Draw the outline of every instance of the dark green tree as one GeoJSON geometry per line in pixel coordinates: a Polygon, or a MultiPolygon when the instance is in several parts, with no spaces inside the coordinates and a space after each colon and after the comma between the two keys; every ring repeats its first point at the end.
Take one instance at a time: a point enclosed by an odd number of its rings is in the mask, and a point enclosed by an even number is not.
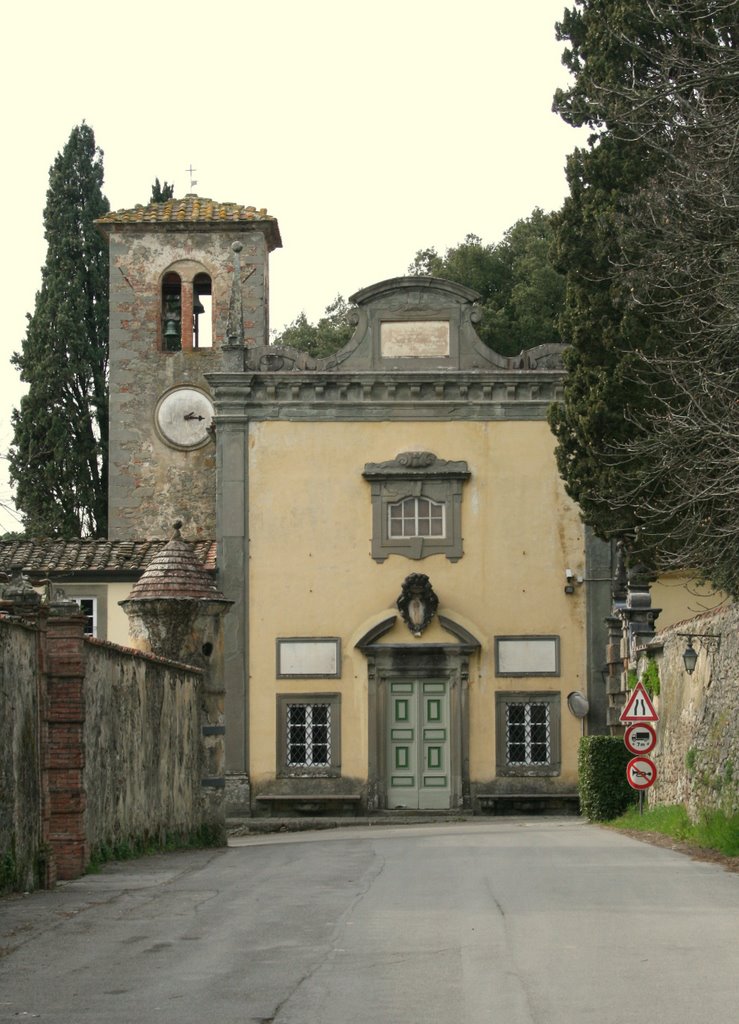
{"type": "Polygon", "coordinates": [[[16,484],[16,505],[22,513],[28,534],[64,537],[105,536],[107,521],[107,474],[108,248],[93,222],[110,209],[103,193],[103,153],[96,145],[93,129],[84,123],[76,127],[51,167],[44,218],[47,252],[41,284],[20,353],[11,358],[30,388],[12,415],[14,435],[9,455],[11,480],[16,484]]]}
{"type": "Polygon", "coordinates": [[[326,307],[324,316],[314,324],[308,320],[305,312],[301,312],[295,319],[273,338],[273,344],[292,347],[305,352],[316,358],[322,358],[330,355],[342,348],[351,338],[353,331],[353,326],[349,319],[351,307],[341,295],[337,295],[333,302],[326,307]]]}
{"type": "Polygon", "coordinates": [[[162,185],[157,177],[151,191],[151,202],[165,202],[173,198],[174,194],[174,184],[170,184],[165,181],[162,185]]]}
{"type": "Polygon", "coordinates": [[[498,353],[511,355],[540,344],[560,341],[557,324],[564,300],[564,279],[551,262],[550,249],[553,238],[551,216],[536,208],[529,217],[518,221],[506,232],[500,243],[484,244],[478,236],[471,234],[442,256],[433,248],[418,251],[409,269],[410,275],[428,275],[444,278],[474,289],[481,294],[482,319],[477,326],[481,339],[498,353]]]}
{"type": "Polygon", "coordinates": [[[737,118],[736,5],[720,0],[620,0],[577,0],[558,27],[559,37],[570,42],[563,59],[575,77],[572,87],[555,95],[555,108],[568,123],[592,127],[588,148],[577,150],[568,161],[569,196],[555,220],[557,265],[567,274],[567,301],[562,321],[563,335],[570,344],[564,404],[551,410],[550,421],[558,442],[557,459],[568,490],[600,535],[639,530],[638,556],[660,568],[691,567],[730,589],[739,587],[738,567],[727,564],[726,552],[736,549],[736,485],[731,498],[726,447],[732,433],[731,377],[726,377],[727,362],[735,368],[736,336],[729,339],[725,328],[737,321],[735,260],[736,223],[726,226],[737,203],[734,139],[737,118]],[[711,485],[706,488],[707,455],[708,442],[715,443],[711,485]],[[702,486],[684,484],[704,476],[702,486]]]}

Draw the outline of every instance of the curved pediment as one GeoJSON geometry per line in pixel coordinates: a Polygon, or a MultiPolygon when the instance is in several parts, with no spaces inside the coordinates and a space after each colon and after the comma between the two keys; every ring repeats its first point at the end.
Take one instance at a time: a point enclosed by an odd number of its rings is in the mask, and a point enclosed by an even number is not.
{"type": "Polygon", "coordinates": [[[328,361],[328,368],[383,371],[455,371],[508,366],[508,360],[487,347],[480,339],[474,326],[481,318],[478,293],[462,285],[432,277],[399,277],[380,282],[361,290],[349,298],[356,306],[357,327],[350,342],[328,361]]]}

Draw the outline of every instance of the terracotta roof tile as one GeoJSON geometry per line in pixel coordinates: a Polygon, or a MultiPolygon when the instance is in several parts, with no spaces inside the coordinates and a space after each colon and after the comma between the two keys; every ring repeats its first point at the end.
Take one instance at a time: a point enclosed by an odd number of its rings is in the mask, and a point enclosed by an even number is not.
{"type": "MultiPolygon", "coordinates": [[[[78,540],[0,540],[0,573],[9,577],[13,568],[20,566],[31,579],[77,574],[122,574],[137,577],[168,542],[164,540],[124,541],[96,540],[87,538],[78,540]]],[[[196,560],[206,571],[213,572],[216,566],[216,543],[212,540],[199,541],[182,541],[191,549],[196,560]]]]}
{"type": "Polygon", "coordinates": [[[276,223],[276,218],[268,214],[265,208],[258,209],[253,206],[245,206],[230,202],[223,203],[193,194],[188,194],[184,198],[150,203],[146,206],[138,205],[131,209],[109,212],[96,220],[96,224],[135,224],[176,222],[199,223],[221,222],[226,221],[239,223],[264,221],[276,223]]]}

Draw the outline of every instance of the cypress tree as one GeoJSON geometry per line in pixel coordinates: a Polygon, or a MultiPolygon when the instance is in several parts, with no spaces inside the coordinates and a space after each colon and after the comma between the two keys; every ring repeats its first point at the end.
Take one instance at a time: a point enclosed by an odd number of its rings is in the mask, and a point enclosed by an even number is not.
{"type": "Polygon", "coordinates": [[[16,504],[23,516],[27,534],[62,537],[105,536],[107,525],[107,470],[108,260],[107,245],[93,223],[110,208],[103,194],[103,153],[96,145],[93,129],[84,123],[74,128],[50,170],[44,221],[47,250],[41,285],[20,351],[11,358],[30,388],[12,415],[14,435],[9,455],[10,475],[16,486],[16,504]]]}
{"type": "Polygon", "coordinates": [[[571,87],[556,93],[553,108],[567,123],[593,129],[587,148],[578,149],[568,158],[567,173],[570,192],[561,211],[554,216],[556,267],[567,276],[566,302],[561,321],[563,338],[571,344],[565,359],[569,371],[563,404],[550,409],[550,423],[558,442],[556,456],[568,493],[578,502],[585,518],[601,537],[633,530],[638,524],[638,510],[619,500],[625,491],[624,472],[637,469],[614,459],[613,451],[643,429],[642,407],[649,397],[633,384],[633,367],[639,351],[652,351],[661,343],[648,319],[624,300],[616,281],[620,258],[620,227],[632,198],[662,163],[662,155],[648,148],[640,134],[625,128],[617,90],[631,76],[644,82],[654,70],[644,51],[659,39],[659,27],[641,0],[612,4],[597,0],[576,0],[557,26],[558,38],[570,42],[562,60],[575,78],[571,87]]]}
{"type": "Polygon", "coordinates": [[[170,184],[166,180],[162,185],[157,176],[151,190],[151,202],[165,202],[173,198],[174,194],[174,184],[170,184]]]}

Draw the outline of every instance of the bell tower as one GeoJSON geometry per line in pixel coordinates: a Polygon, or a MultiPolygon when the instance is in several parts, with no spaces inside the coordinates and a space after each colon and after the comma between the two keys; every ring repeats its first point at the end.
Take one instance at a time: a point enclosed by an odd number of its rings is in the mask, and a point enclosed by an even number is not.
{"type": "Polygon", "coordinates": [[[213,408],[205,374],[230,369],[228,343],[233,334],[247,346],[262,346],[268,342],[268,254],[282,245],[277,220],[262,209],[218,202],[191,194],[179,199],[109,213],[96,222],[109,239],[110,262],[109,539],[128,540],[157,537],[161,523],[185,516],[196,536],[215,537],[215,456],[213,408]]]}

